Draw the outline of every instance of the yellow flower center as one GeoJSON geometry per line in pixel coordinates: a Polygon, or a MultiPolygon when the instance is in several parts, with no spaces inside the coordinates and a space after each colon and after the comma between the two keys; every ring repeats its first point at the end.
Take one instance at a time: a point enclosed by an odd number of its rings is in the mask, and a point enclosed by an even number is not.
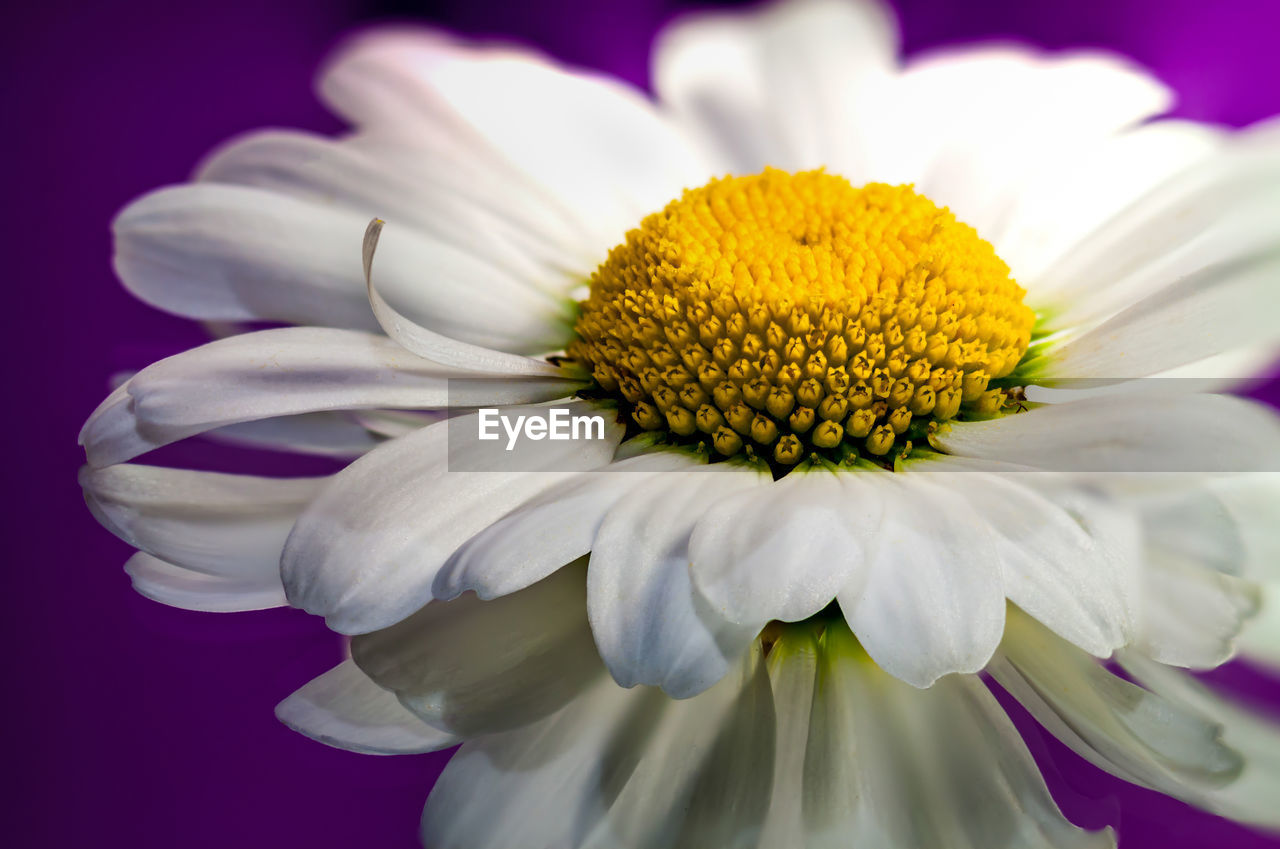
{"type": "Polygon", "coordinates": [[[857,188],[844,179],[818,170],[795,174],[769,168],[759,175],[711,180],[644,219],[593,274],[567,354],[591,370],[600,391],[620,398],[636,426],[731,456],[744,451],[784,470],[815,453],[836,460],[884,457],[897,443],[907,451],[929,421],[997,411],[1006,399],[989,381],[1009,374],[1027,350],[1035,317],[1006,265],[976,231],[907,186],[872,184],[857,188]]]}

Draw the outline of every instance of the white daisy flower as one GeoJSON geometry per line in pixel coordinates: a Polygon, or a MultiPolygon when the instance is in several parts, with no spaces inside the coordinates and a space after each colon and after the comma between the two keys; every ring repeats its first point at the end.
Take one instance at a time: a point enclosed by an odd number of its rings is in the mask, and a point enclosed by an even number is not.
{"type": "Polygon", "coordinates": [[[83,489],[96,517],[140,551],[126,566],[141,593],[201,611],[301,606],[351,638],[351,659],[284,700],[277,712],[293,728],[330,744],[372,753],[424,752],[463,743],[427,802],[422,834],[428,847],[833,846],[1107,846],[1112,834],[1079,830],[1062,817],[1014,728],[976,673],[985,670],[1049,730],[1102,769],[1224,815],[1279,828],[1280,734],[1179,672],[1226,662],[1280,573],[1280,423],[1269,409],[1219,392],[1271,363],[1280,335],[1280,126],[1231,131],[1158,117],[1171,105],[1164,86],[1115,56],[984,46],[900,62],[889,15],[871,2],[793,0],[747,13],[690,16],[661,34],[654,61],[655,98],[519,49],[469,44],[436,32],[393,28],[357,37],[322,73],[320,93],[355,129],[338,140],[279,130],[252,134],[214,153],[192,183],[160,190],[131,204],[116,221],[116,268],[129,290],[159,308],[204,321],[296,324],[230,336],[146,367],[115,390],[85,424],[83,489]],[[198,434],[354,459],[333,477],[284,480],[132,465],[146,451],[198,434]],[[539,416],[553,408],[606,419],[601,438],[540,443],[525,469],[474,437],[485,414],[539,416]]]}

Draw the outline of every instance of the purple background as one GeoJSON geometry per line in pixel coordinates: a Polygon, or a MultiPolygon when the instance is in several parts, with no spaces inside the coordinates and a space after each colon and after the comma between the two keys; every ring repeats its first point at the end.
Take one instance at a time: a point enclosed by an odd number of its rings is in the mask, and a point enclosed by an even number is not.
{"type": "MultiPolygon", "coordinates": [[[[10,653],[5,721],[9,811],[0,821],[0,844],[24,847],[130,846],[135,849],[413,847],[419,808],[447,756],[372,758],[329,749],[287,731],[272,718],[274,703],[339,658],[339,643],[318,621],[294,610],[214,616],[169,609],[135,596],[121,567],[129,550],[92,522],[75,486],[77,428],[106,391],[108,376],[203,341],[198,327],[135,303],[111,277],[107,223],[119,206],[152,187],[183,180],[199,157],[232,134],[268,124],[338,130],[309,93],[313,69],[339,34],[369,19],[423,15],[467,31],[520,36],[567,60],[644,80],[649,37],[678,7],[661,2],[450,2],[424,6],[332,0],[222,0],[216,3],[25,4],[0,30],[7,125],[5,267],[10,305],[0,312],[6,349],[6,583],[3,624],[10,653]]],[[[1241,124],[1280,112],[1280,54],[1274,49],[1280,6],[1270,1],[1208,3],[1184,0],[1052,3],[904,0],[899,5],[908,51],[950,41],[1012,36],[1049,46],[1100,46],[1122,50],[1154,69],[1180,92],[1186,117],[1241,124]]],[[[1125,848],[1280,847],[1280,843],[1097,774],[1061,747],[1034,735],[1031,741],[1066,812],[1083,825],[1115,824],[1125,848]]],[[[198,443],[164,451],[156,461],[278,472],[321,471],[325,464],[219,450],[198,443]]],[[[1230,669],[1218,676],[1226,683],[1280,705],[1280,690],[1246,670],[1230,669]]]]}

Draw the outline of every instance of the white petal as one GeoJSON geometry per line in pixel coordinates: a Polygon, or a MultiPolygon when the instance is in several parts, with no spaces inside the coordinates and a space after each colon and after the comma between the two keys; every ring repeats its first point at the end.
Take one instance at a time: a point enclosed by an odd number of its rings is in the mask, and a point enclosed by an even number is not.
{"type": "Polygon", "coordinates": [[[1063,381],[1079,378],[1103,380],[1170,372],[1183,377],[1193,365],[1194,373],[1221,379],[1240,378],[1249,360],[1265,365],[1280,339],[1266,318],[1278,307],[1274,288],[1268,284],[1279,261],[1273,248],[1280,233],[1273,211],[1280,200],[1280,124],[1272,122],[1233,135],[1216,153],[1163,184],[1103,224],[1052,267],[1036,288],[1054,293],[1049,307],[1050,327],[1072,331],[1037,364],[1043,377],[1063,381]]]}
{"type": "Polygon", "coordinates": [[[451,36],[418,28],[388,28],[348,43],[347,49],[338,51],[320,77],[319,94],[338,112],[362,127],[344,142],[411,180],[417,174],[427,185],[438,186],[454,198],[467,198],[486,208],[507,214],[518,227],[534,227],[552,257],[570,271],[588,271],[600,261],[599,246],[593,243],[589,225],[576,217],[555,194],[507,159],[470,124],[435,95],[414,68],[416,52],[455,49],[451,36]]]}
{"type": "Polygon", "coordinates": [[[1158,662],[1192,668],[1213,668],[1228,660],[1235,652],[1235,641],[1248,619],[1258,611],[1261,601],[1259,588],[1250,582],[1171,557],[1153,557],[1146,572],[1143,625],[1134,646],[1158,662]]]}
{"type": "Polygon", "coordinates": [[[373,330],[376,326],[360,289],[355,245],[364,221],[265,191],[238,187],[184,186],[154,191],[126,207],[114,222],[116,272],[135,296],[159,308],[192,318],[236,320],[273,320],[373,330]]]}
{"type": "Polygon", "coordinates": [[[684,698],[705,690],[721,678],[764,623],[741,626],[724,621],[694,590],[689,575],[689,537],[698,518],[712,502],[745,488],[769,481],[753,470],[718,463],[694,472],[670,472],[635,489],[608,511],[593,544],[587,583],[589,616],[600,654],[620,685],[655,684],[676,698],[684,698]]]}
{"type": "Polygon", "coordinates": [[[284,542],[299,514],[323,484],[324,478],[276,479],[137,465],[122,465],[101,469],[83,468],[79,479],[91,511],[107,528],[129,544],[173,565],[216,577],[253,580],[282,592],[279,576],[279,561],[284,542]]]}
{"type": "Polygon", "coordinates": [[[480,148],[480,154],[512,166],[571,213],[573,220],[589,233],[595,250],[601,252],[622,240],[626,230],[679,194],[682,187],[703,184],[712,172],[677,130],[640,93],[609,79],[566,72],[526,51],[510,48],[471,48],[437,33],[401,28],[366,34],[350,43],[320,80],[321,92],[338,111],[370,131],[404,135],[408,126],[421,136],[443,135],[480,148]]]}
{"type": "Polygon", "coordinates": [[[582,560],[519,592],[486,602],[468,594],[453,601],[430,603],[408,618],[386,629],[352,638],[351,654],[361,669],[379,685],[395,692],[405,707],[433,726],[466,738],[522,727],[559,709],[585,689],[602,670],[585,615],[585,564],[582,560]]]}
{"type": "MultiPolygon", "coordinates": [[[[299,520],[287,544],[282,561],[284,580],[293,604],[326,617],[330,627],[344,633],[362,633],[382,628],[404,619],[432,598],[432,587],[438,570],[462,543],[532,497],[579,472],[609,463],[622,430],[612,424],[605,440],[542,442],[537,458],[542,470],[510,471],[500,448],[495,455],[489,444],[471,440],[450,446],[450,427],[460,427],[476,433],[475,416],[464,416],[430,426],[388,442],[360,458],[334,477],[299,520]],[[450,471],[451,464],[468,471],[450,471]]],[[[557,406],[577,415],[589,415],[594,408],[575,401],[557,406]]],[[[514,416],[532,412],[523,408],[508,408],[503,413],[514,416]]]]}
{"type": "Polygon", "coordinates": [[[1122,667],[1138,681],[1182,708],[1195,711],[1221,725],[1223,742],[1244,755],[1243,770],[1238,778],[1220,789],[1190,798],[1191,802],[1221,815],[1274,830],[1280,828],[1280,814],[1275,801],[1280,797],[1280,728],[1273,719],[1233,705],[1202,686],[1192,677],[1139,656],[1136,652],[1125,652],[1120,658],[1122,667]]]}
{"type": "Polygon", "coordinates": [[[848,631],[838,621],[827,628],[820,647],[803,776],[804,824],[809,832],[802,844],[797,835],[782,845],[817,847],[856,846],[881,849],[909,846],[945,846],[957,849],[1112,847],[1115,839],[1108,830],[1091,834],[1075,827],[1061,815],[1026,747],[1003,710],[976,676],[952,676],[923,691],[907,686],[866,661],[848,631]]]}
{"type": "MultiPolygon", "coordinates": [[[[385,222],[375,218],[366,228],[362,250],[363,268],[367,293],[374,316],[386,334],[412,353],[448,367],[464,370],[513,375],[563,376],[564,370],[545,361],[502,350],[494,350],[483,345],[463,342],[415,320],[387,302],[373,280],[373,259],[380,243],[385,222]]],[[[566,340],[566,334],[560,334],[557,343],[543,344],[541,348],[557,348],[566,340]]]]}
{"type": "Polygon", "coordinates": [[[885,508],[872,473],[835,473],[819,468],[805,472],[794,472],[768,486],[756,487],[717,501],[698,520],[689,544],[692,578],[697,589],[722,616],[735,623],[760,626],[771,620],[799,621],[817,613],[833,601],[837,593],[851,587],[867,568],[869,540],[874,540],[885,508]]]}
{"type": "MultiPolygon", "coordinates": [[[[272,321],[372,330],[377,329],[362,284],[359,247],[369,216],[334,204],[321,205],[258,188],[207,183],[166,188],[147,195],[128,206],[114,221],[116,271],[133,294],[159,308],[197,319],[272,321]]],[[[558,348],[564,341],[563,315],[557,305],[484,262],[426,234],[403,228],[396,230],[380,273],[382,288],[411,315],[434,330],[469,343],[529,353],[558,348]]]]}
{"type": "Polygon", "coordinates": [[[610,755],[625,764],[635,763],[601,826],[583,843],[590,849],[612,849],[616,847],[723,847],[745,849],[757,846],[772,787],[776,721],[768,677],[757,642],[714,687],[693,698],[674,702],[657,693],[648,694],[660,711],[646,739],[643,735],[644,715],[638,716],[636,741],[622,741],[610,755]]]}
{"type": "MultiPolygon", "coordinates": [[[[532,285],[547,292],[564,294],[572,283],[562,264],[577,258],[575,246],[547,224],[547,212],[522,196],[518,187],[494,174],[480,175],[459,166],[456,156],[438,155],[428,147],[364,137],[333,139],[296,131],[266,130],[233,141],[207,159],[198,174],[200,180],[258,187],[323,205],[339,204],[368,218],[381,217],[431,235],[494,267],[486,286],[495,291],[532,285]]],[[[527,292],[513,291],[517,304],[530,303],[527,292]]],[[[591,267],[582,267],[577,277],[590,273],[591,267]]]]}
{"type": "Polygon", "coordinates": [[[705,13],[687,16],[663,30],[654,48],[654,85],[662,101],[727,161],[735,174],[751,174],[768,165],[789,170],[828,167],[853,177],[869,178],[867,164],[859,149],[859,125],[870,90],[883,84],[893,64],[897,40],[891,12],[879,3],[830,0],[802,0],[772,4],[745,14],[705,13]]]}
{"type": "MultiPolygon", "coordinates": [[[[777,725],[772,798],[759,845],[764,848],[799,845],[796,835],[803,835],[805,830],[804,808],[805,802],[804,772],[815,691],[814,685],[819,651],[815,629],[801,627],[784,630],[772,645],[767,658],[767,669],[771,682],[777,725]]],[[[824,776],[818,786],[827,784],[824,776]]],[[[828,739],[823,746],[829,746],[832,741],[828,739]]]]}
{"type": "MultiPolygon", "coordinates": [[[[1155,395],[1162,394],[1171,395],[1197,393],[1246,395],[1261,385],[1280,363],[1280,347],[1270,344],[1254,344],[1229,350],[1137,379],[1119,379],[1103,376],[1077,379],[1030,377],[1035,381],[1024,387],[1026,401],[1037,404],[1062,404],[1094,397],[1119,397],[1137,393],[1155,395]]],[[[1053,352],[1050,348],[1045,359],[1038,362],[1045,367],[1053,352]]],[[[1052,338],[1043,344],[1056,344],[1052,338]]]]}
{"type": "Polygon", "coordinates": [[[943,451],[964,456],[998,460],[1054,471],[1102,472],[1253,471],[1280,469],[1280,421],[1268,407],[1241,399],[1220,395],[1153,396],[1136,393],[1120,404],[1114,398],[1096,397],[1065,404],[1051,405],[989,421],[953,423],[930,436],[930,443],[943,451]]]}
{"type": "Polygon", "coordinates": [[[127,382],[115,388],[98,406],[86,421],[78,436],[79,444],[85,448],[86,458],[91,465],[102,466],[125,461],[173,441],[154,438],[140,433],[127,382]]]}
{"type": "Polygon", "coordinates": [[[365,754],[408,754],[438,751],[458,744],[462,740],[427,725],[402,706],[392,693],[375,684],[350,659],[309,682],[277,705],[275,711],[277,718],[290,728],[310,738],[334,747],[365,754]]]}
{"type": "MultiPolygon", "coordinates": [[[[1233,489],[1255,477],[1280,478],[1266,473],[1243,473],[1216,480],[1198,476],[1183,482],[1172,481],[1151,491],[1144,491],[1139,480],[1130,484],[1133,491],[1123,493],[1140,512],[1149,557],[1165,561],[1173,560],[1231,575],[1243,575],[1249,572],[1244,540],[1246,525],[1237,522],[1215,489],[1233,489]]],[[[1121,477],[1116,483],[1125,483],[1121,477]]]]}
{"type": "Polygon", "coordinates": [[[894,845],[947,845],[980,849],[991,847],[1058,849],[1062,847],[1115,847],[1115,837],[1109,829],[1091,833],[1075,826],[1062,815],[1044,783],[1039,769],[1008,716],[977,677],[965,676],[946,679],[927,691],[911,691],[894,681],[886,685],[885,715],[896,713],[907,718],[904,724],[913,738],[914,779],[907,787],[927,787],[915,809],[924,815],[910,818],[909,834],[918,835],[894,845]]]}
{"type": "MultiPolygon", "coordinates": [[[[1248,394],[1256,388],[1264,384],[1268,376],[1274,373],[1280,364],[1280,345],[1265,343],[1237,348],[1158,373],[1154,377],[1164,379],[1177,379],[1202,388],[1197,390],[1216,393],[1248,394]]],[[[1087,386],[1095,381],[1086,381],[1087,386]]]]}
{"type": "Polygon", "coordinates": [[[214,575],[185,568],[166,562],[144,552],[138,552],[127,561],[124,568],[131,577],[134,589],[145,597],[163,604],[184,609],[207,612],[233,612],[259,610],[285,606],[287,602],[278,576],[214,575]]]}
{"type": "Polygon", "coordinates": [[[1147,572],[1145,627],[1138,648],[1160,663],[1197,668],[1214,667],[1232,657],[1237,639],[1262,603],[1262,588],[1256,581],[1274,576],[1279,552],[1277,522],[1280,518],[1280,473],[1253,472],[1209,479],[1197,476],[1181,484],[1171,482],[1153,493],[1138,492],[1129,496],[1141,507],[1150,567],[1147,572]]]}
{"type": "Polygon", "coordinates": [[[1028,302],[1037,303],[1041,292],[1040,277],[1053,274],[1053,266],[1097,228],[1151,190],[1214,153],[1222,145],[1222,133],[1206,125],[1188,121],[1164,120],[1078,144],[1072,157],[1055,157],[1049,167],[1039,168],[1019,183],[1017,194],[1006,224],[990,236],[999,256],[1010,265],[1016,280],[1028,289],[1028,302]]]}
{"type": "Polygon", "coordinates": [[[889,673],[917,687],[929,687],[942,675],[955,672],[977,672],[986,664],[999,642],[1004,623],[1005,606],[995,536],[969,504],[963,494],[922,480],[893,478],[881,485],[886,501],[883,525],[878,534],[865,583],[837,596],[846,619],[869,655],[889,673]]]}
{"type": "Polygon", "coordinates": [[[1124,779],[1190,801],[1235,779],[1241,772],[1241,755],[1221,742],[1221,727],[1200,716],[1108,672],[1091,657],[1050,634],[1027,616],[1011,615],[1001,652],[988,668],[995,680],[1016,699],[1053,735],[1092,763],[1124,779]]]}
{"type": "Polygon", "coordinates": [[[774,720],[768,683],[757,651],[744,658],[737,671],[707,692],[687,701],[674,701],[652,688],[623,690],[605,675],[588,693],[542,721],[529,727],[468,742],[453,759],[433,789],[424,813],[423,843],[441,849],[541,849],[691,846],[748,847],[757,845],[758,829],[768,804],[774,745],[774,720]]]}
{"type": "Polygon", "coordinates": [[[1030,178],[1045,170],[1068,165],[1079,156],[1080,148],[1163,112],[1171,103],[1171,92],[1153,77],[1121,57],[1095,52],[1039,54],[1023,46],[984,46],[945,49],[912,61],[902,76],[883,92],[884,103],[865,118],[876,125],[877,160],[889,166],[876,179],[915,183],[918,190],[953,211],[985,237],[998,240],[1030,178]]]}
{"type": "Polygon", "coordinates": [[[598,822],[610,800],[605,796],[620,767],[619,779],[625,781],[627,765],[607,763],[615,739],[625,740],[626,720],[636,715],[627,710],[636,705],[647,708],[642,691],[623,690],[603,673],[592,689],[560,711],[528,727],[469,741],[453,756],[432,789],[422,817],[422,844],[440,849],[561,849],[580,846],[587,830],[598,822]]]}
{"type": "Polygon", "coordinates": [[[124,461],[154,448],[225,425],[324,410],[388,407],[417,408],[517,403],[563,397],[578,384],[559,378],[498,377],[451,368],[415,357],[385,337],[354,331],[313,328],[281,328],[225,338],[160,361],[139,372],[104,401],[86,423],[80,437],[91,464],[101,466],[124,461]]]}
{"type": "Polygon", "coordinates": [[[433,590],[435,597],[448,599],[468,590],[474,591],[482,598],[498,597],[533,584],[564,564],[589,553],[603,518],[616,502],[656,474],[688,468],[701,463],[682,451],[659,451],[612,463],[590,473],[576,476],[543,492],[476,534],[452,555],[437,575],[433,590]]]}
{"type": "Polygon", "coordinates": [[[1241,653],[1248,659],[1259,661],[1273,667],[1280,668],[1280,584],[1274,582],[1262,585],[1259,611],[1256,617],[1248,622],[1239,637],[1237,645],[1241,653]]]}
{"type": "Polygon", "coordinates": [[[1273,285],[1280,272],[1280,251],[1268,249],[1235,255],[1209,265],[1184,264],[1185,276],[1149,295],[1105,321],[1049,351],[1036,378],[1051,381],[1085,379],[1110,382],[1153,375],[1247,347],[1274,346],[1280,339],[1274,318],[1280,311],[1280,289],[1273,285]]]}
{"type": "Polygon", "coordinates": [[[1280,580],[1280,473],[1256,470],[1251,473],[1212,481],[1210,486],[1216,499],[1223,505],[1236,532],[1241,551],[1241,572],[1247,576],[1269,581],[1280,580]]]}
{"type": "Polygon", "coordinates": [[[1260,661],[1271,667],[1280,667],[1280,584],[1273,582],[1261,585],[1261,600],[1257,615],[1245,625],[1238,642],[1240,653],[1252,661],[1260,661]]]}
{"type": "Polygon", "coordinates": [[[804,843],[817,849],[853,844],[878,849],[892,847],[892,821],[904,802],[895,796],[893,745],[885,728],[872,730],[881,718],[860,664],[873,668],[873,664],[867,663],[847,627],[838,621],[828,624],[819,643],[799,792],[804,843]]]}
{"type": "Polygon", "coordinates": [[[409,434],[426,426],[447,419],[448,411],[376,410],[354,411],[349,415],[378,437],[393,438],[409,434]]]}
{"type": "Polygon", "coordinates": [[[357,417],[345,411],[325,411],[244,422],[215,429],[204,434],[207,438],[234,445],[352,459],[379,444],[378,433],[368,427],[357,417]]]}
{"type": "Polygon", "coordinates": [[[980,471],[963,458],[942,457],[907,463],[911,473],[927,473],[933,481],[964,494],[979,517],[994,531],[1005,596],[1059,635],[1097,656],[1104,657],[1129,641],[1133,632],[1143,562],[1139,522],[1133,511],[1126,511],[1113,500],[1095,495],[1052,474],[1025,472],[996,474],[980,471]]]}
{"type": "Polygon", "coordinates": [[[1252,128],[1229,138],[1219,151],[1171,178],[1106,221],[1099,221],[1094,232],[1065,253],[1036,284],[1037,292],[1052,293],[1063,308],[1055,311],[1055,326],[1068,327],[1102,319],[1192,272],[1213,263],[1237,259],[1274,242],[1274,216],[1268,215],[1280,186],[1280,123],[1252,128]]]}

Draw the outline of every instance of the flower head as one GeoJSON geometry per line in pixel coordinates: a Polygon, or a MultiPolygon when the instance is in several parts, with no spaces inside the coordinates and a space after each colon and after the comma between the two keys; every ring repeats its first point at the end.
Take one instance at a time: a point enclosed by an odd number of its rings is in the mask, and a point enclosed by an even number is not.
{"type": "Polygon", "coordinates": [[[1108,845],[1110,834],[1081,832],[1061,817],[1013,728],[976,673],[985,670],[1052,731],[1104,769],[1215,811],[1274,826],[1275,772],[1250,754],[1278,739],[1174,670],[1225,662],[1275,571],[1280,425],[1270,410],[1219,392],[1269,359],[1276,343],[1280,135],[1268,125],[1234,134],[1157,117],[1169,104],[1161,85],[1114,57],[979,48],[899,65],[886,15],[872,3],[795,0],[742,15],[704,15],[673,24],[656,47],[656,99],[516,50],[468,45],[436,33],[392,29],[355,40],[325,72],[321,91],[356,130],[339,140],[270,131],[230,144],[206,163],[197,182],[144,196],[117,219],[117,270],[139,297],[193,318],[298,324],[226,337],[145,368],[112,393],[84,426],[86,498],[100,521],[142,550],[127,566],[140,590],[163,601],[210,610],[292,603],[351,636],[351,659],[281,703],[280,717],[308,735],[365,752],[425,751],[467,741],[428,802],[423,832],[429,846],[545,846],[1108,845]],[[353,458],[333,477],[284,481],[128,464],[154,447],[201,434],[353,458]],[[525,420],[553,407],[602,419],[598,439],[544,443],[520,468],[480,439],[486,409],[525,420]]]}
{"type": "Polygon", "coordinates": [[[991,379],[1009,375],[1027,349],[1035,317],[1006,267],[977,233],[908,188],[872,184],[856,190],[845,179],[820,172],[785,173],[767,168],[761,175],[715,180],[644,220],[593,274],[568,354],[588,367],[599,389],[625,400],[638,427],[682,437],[709,437],[716,452],[730,457],[745,449],[784,470],[816,452],[838,459],[883,456],[915,422],[950,420],[964,402],[990,413],[1003,404],[1000,391],[986,392],[991,379]]]}

